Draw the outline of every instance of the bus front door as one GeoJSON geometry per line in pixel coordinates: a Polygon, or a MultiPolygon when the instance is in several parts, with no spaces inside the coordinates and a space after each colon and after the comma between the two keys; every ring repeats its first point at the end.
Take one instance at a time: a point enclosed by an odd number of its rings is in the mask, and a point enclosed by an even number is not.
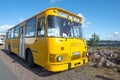
{"type": "Polygon", "coordinates": [[[20,43],[19,50],[19,56],[24,59],[25,59],[24,47],[24,43],[25,33],[25,26],[21,27],[20,28],[20,40],[19,45],[20,43]]]}

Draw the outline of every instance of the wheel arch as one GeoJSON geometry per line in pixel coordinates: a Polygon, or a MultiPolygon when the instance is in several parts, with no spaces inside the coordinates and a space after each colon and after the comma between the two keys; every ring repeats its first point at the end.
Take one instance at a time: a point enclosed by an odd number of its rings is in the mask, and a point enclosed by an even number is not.
{"type": "Polygon", "coordinates": [[[25,59],[27,62],[28,54],[29,49],[31,52],[31,49],[29,47],[25,49],[25,59]]]}

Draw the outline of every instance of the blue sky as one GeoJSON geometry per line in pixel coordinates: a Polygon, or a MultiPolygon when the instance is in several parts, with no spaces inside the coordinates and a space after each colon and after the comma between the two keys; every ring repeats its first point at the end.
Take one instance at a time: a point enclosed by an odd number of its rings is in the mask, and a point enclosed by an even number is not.
{"type": "Polygon", "coordinates": [[[57,7],[65,9],[78,15],[82,17],[83,19],[83,24],[82,28],[83,30],[83,34],[86,39],[89,39],[94,32],[101,37],[100,38],[100,39],[109,40],[120,40],[120,0],[0,0],[0,34],[1,34],[6,31],[6,30],[12,26],[17,24],[26,19],[29,18],[34,15],[49,7],[57,7]]]}

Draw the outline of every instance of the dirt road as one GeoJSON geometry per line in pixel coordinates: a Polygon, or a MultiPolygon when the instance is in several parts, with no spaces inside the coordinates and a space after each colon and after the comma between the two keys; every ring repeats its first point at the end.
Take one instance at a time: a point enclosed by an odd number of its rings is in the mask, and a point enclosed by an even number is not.
{"type": "Polygon", "coordinates": [[[3,62],[12,72],[19,80],[119,80],[120,78],[120,73],[117,73],[114,69],[102,68],[94,68],[92,63],[90,61],[89,63],[79,67],[69,70],[57,73],[53,73],[43,69],[39,66],[35,66],[34,68],[29,68],[26,62],[20,58],[15,55],[8,55],[6,50],[1,46],[0,47],[0,58],[3,62]]]}
{"type": "Polygon", "coordinates": [[[14,75],[13,74],[8,68],[1,60],[0,58],[0,80],[17,80],[16,76],[14,75]]]}

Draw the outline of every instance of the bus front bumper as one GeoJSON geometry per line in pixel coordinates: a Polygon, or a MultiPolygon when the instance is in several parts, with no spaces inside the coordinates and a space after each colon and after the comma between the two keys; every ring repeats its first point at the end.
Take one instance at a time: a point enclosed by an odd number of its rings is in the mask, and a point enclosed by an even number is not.
{"type": "Polygon", "coordinates": [[[68,63],[61,64],[63,63],[59,64],[49,64],[47,67],[48,70],[52,72],[57,72],[67,70],[75,67],[80,66],[86,63],[88,63],[88,57],[85,57],[85,58],[74,60],[68,63]]]}

